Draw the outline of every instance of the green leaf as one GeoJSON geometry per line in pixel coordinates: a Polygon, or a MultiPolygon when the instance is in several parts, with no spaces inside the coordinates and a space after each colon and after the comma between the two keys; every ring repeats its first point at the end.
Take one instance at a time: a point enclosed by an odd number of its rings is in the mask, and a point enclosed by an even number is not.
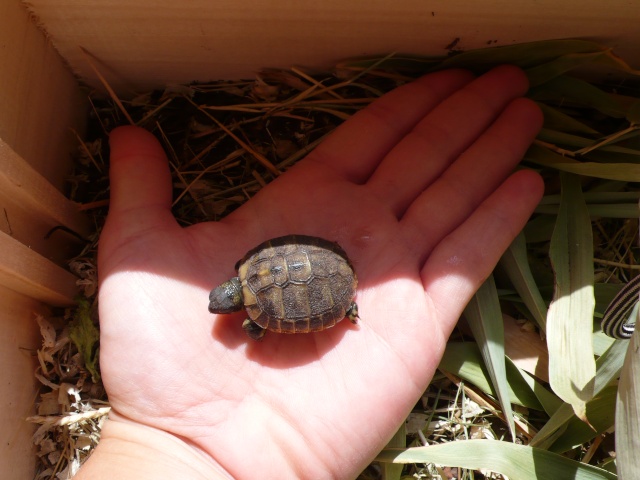
{"type": "Polygon", "coordinates": [[[618,377],[622,368],[626,351],[628,346],[626,340],[614,340],[606,351],[598,359],[596,363],[597,371],[594,387],[594,394],[597,395],[601,392],[618,377]]]}
{"type": "Polygon", "coordinates": [[[546,102],[569,107],[590,108],[615,118],[623,118],[625,115],[625,108],[618,102],[614,96],[583,80],[565,75],[561,75],[538,86],[531,89],[528,96],[533,99],[540,102],[546,102]]]}
{"type": "MultiPolygon", "coordinates": [[[[614,191],[606,191],[601,190],[597,191],[585,192],[583,195],[585,201],[587,205],[596,204],[613,204],[611,205],[630,203],[637,203],[640,198],[640,192],[614,191]]],[[[551,195],[545,195],[540,203],[541,205],[548,204],[553,204],[558,205],[560,202],[560,195],[553,194],[551,195]]]]}
{"type": "MultiPolygon", "coordinates": [[[[633,149],[619,146],[613,143],[599,145],[597,149],[593,149],[581,157],[586,161],[610,164],[640,164],[640,151],[633,149]]],[[[590,149],[590,146],[585,147],[590,149]]]]}
{"type": "MultiPolygon", "coordinates": [[[[538,134],[537,139],[548,144],[563,148],[572,152],[592,146],[594,142],[593,138],[576,135],[548,128],[543,128],[538,134]]],[[[602,161],[606,161],[609,163],[637,163],[640,159],[640,150],[621,146],[614,144],[603,144],[584,157],[591,160],[602,161]],[[603,156],[603,160],[598,159],[603,156]]]]}
{"type": "Polygon", "coordinates": [[[547,449],[566,431],[568,423],[572,418],[576,418],[572,407],[567,403],[563,403],[553,414],[545,424],[538,432],[530,442],[529,446],[547,449]]]}
{"type": "Polygon", "coordinates": [[[386,71],[398,71],[414,75],[422,74],[431,71],[441,63],[444,57],[440,56],[430,57],[415,55],[394,54],[396,55],[382,57],[378,56],[348,59],[342,62],[337,65],[337,70],[358,71],[366,70],[374,67],[386,71]]]}
{"type": "MultiPolygon", "coordinates": [[[[388,463],[382,463],[382,476],[383,480],[400,480],[402,474],[403,466],[398,464],[388,463]]],[[[386,448],[405,448],[407,435],[405,422],[403,422],[399,429],[388,443],[386,448]]]]}
{"type": "MultiPolygon", "coordinates": [[[[523,231],[528,242],[535,243],[550,241],[555,223],[555,215],[557,215],[557,208],[552,215],[536,215],[528,222],[523,231]]],[[[534,267],[534,272],[540,273],[541,267],[540,265],[537,270],[534,267]]],[[[546,265],[542,265],[546,274],[546,265]]],[[[534,257],[533,262],[537,261],[534,257]]],[[[538,264],[542,263],[539,259],[538,264]]],[[[537,208],[535,212],[539,212],[537,208]]]]}
{"type": "MultiPolygon", "coordinates": [[[[338,65],[338,70],[365,70],[373,67],[383,70],[393,70],[414,74],[449,68],[464,68],[480,73],[500,64],[513,64],[525,69],[549,63],[560,57],[575,54],[607,54],[608,48],[590,41],[571,39],[561,39],[559,40],[548,40],[476,49],[445,56],[426,56],[398,54],[384,57],[380,56],[346,60],[338,65]]],[[[629,69],[627,65],[623,64],[623,68],[629,69]]]]}
{"type": "Polygon", "coordinates": [[[592,329],[595,301],[593,291],[594,274],[593,269],[593,244],[590,217],[582,195],[579,177],[561,173],[562,196],[557,219],[550,246],[550,256],[556,279],[554,298],[549,308],[547,323],[547,341],[549,352],[550,383],[555,393],[566,402],[571,404],[577,416],[587,423],[585,410],[586,402],[592,398],[594,393],[594,380],[596,369],[592,344],[592,329]]]}
{"type": "Polygon", "coordinates": [[[639,341],[640,329],[636,329],[629,342],[620,378],[616,406],[616,418],[615,422],[616,428],[615,438],[616,442],[616,453],[618,473],[621,479],[633,479],[638,477],[638,454],[640,447],[640,356],[639,341]]]}
{"type": "Polygon", "coordinates": [[[540,449],[506,442],[490,440],[465,440],[403,450],[385,449],[375,459],[382,462],[409,463],[432,463],[475,470],[486,469],[503,474],[512,480],[568,479],[577,480],[615,480],[617,476],[599,468],[540,449]]]}
{"type": "Polygon", "coordinates": [[[587,135],[596,136],[599,132],[580,121],[568,115],[553,107],[537,102],[538,105],[544,116],[544,128],[563,132],[579,133],[587,135]]]}
{"type": "Polygon", "coordinates": [[[600,356],[610,348],[615,341],[613,338],[606,335],[603,332],[599,331],[594,333],[593,338],[593,343],[594,353],[596,356],[600,356]]]}
{"type": "MultiPolygon", "coordinates": [[[[486,394],[497,397],[489,375],[483,363],[479,348],[476,344],[468,342],[449,342],[440,363],[439,368],[445,371],[455,374],[467,382],[474,385],[486,394]]],[[[545,388],[535,380],[533,386],[529,382],[524,380],[525,375],[505,356],[506,364],[507,387],[512,403],[536,410],[543,410],[537,391],[545,388]]]]}
{"type": "Polygon", "coordinates": [[[535,87],[555,78],[571,70],[597,61],[607,63],[607,51],[598,51],[600,52],[577,53],[566,54],[547,63],[530,68],[526,70],[527,75],[531,86],[535,87]]]}
{"type": "Polygon", "coordinates": [[[525,304],[542,330],[546,332],[546,325],[547,307],[542,297],[531,272],[527,256],[526,242],[524,233],[520,233],[512,243],[508,249],[503,255],[500,261],[500,265],[505,271],[511,282],[525,304]]]}
{"type": "Polygon", "coordinates": [[[590,138],[568,133],[564,131],[559,131],[556,129],[545,127],[538,133],[537,139],[545,143],[571,150],[582,148],[592,145],[594,140],[590,138]]]}
{"type": "MultiPolygon", "coordinates": [[[[551,415],[564,403],[530,374],[518,368],[510,358],[506,356],[507,376],[509,380],[509,384],[512,389],[518,392],[518,396],[521,398],[529,395],[529,390],[533,393],[544,410],[547,414],[551,415]],[[524,388],[521,382],[527,385],[528,389],[524,388]]],[[[533,402],[528,402],[533,406],[533,402]]]]}
{"type": "Polygon", "coordinates": [[[534,144],[528,150],[525,155],[525,160],[539,165],[556,169],[565,172],[606,179],[633,182],[640,182],[640,164],[626,163],[620,164],[610,163],[583,162],[557,154],[546,148],[534,144]]]}
{"type": "MultiPolygon", "coordinates": [[[[596,376],[594,384],[594,396],[600,395],[617,376],[622,366],[627,346],[627,341],[619,340],[613,342],[600,358],[596,361],[596,376]]],[[[548,448],[554,443],[556,439],[560,438],[567,429],[570,422],[576,417],[570,405],[565,403],[558,408],[544,426],[539,431],[531,441],[529,445],[542,448],[548,448]]],[[[589,404],[586,409],[588,415],[588,410],[589,404]]]]}
{"type": "Polygon", "coordinates": [[[526,69],[547,64],[560,57],[576,54],[594,54],[598,55],[606,52],[606,48],[594,42],[569,39],[571,40],[549,40],[486,48],[468,51],[453,55],[442,62],[439,68],[454,68],[458,67],[467,68],[477,71],[482,71],[501,64],[513,64],[526,69]]]}
{"type": "MultiPolygon", "coordinates": [[[[606,163],[638,163],[640,160],[640,150],[627,147],[623,147],[611,142],[600,145],[597,149],[593,150],[583,157],[587,160],[606,163]]],[[[550,128],[543,128],[538,134],[538,140],[552,146],[565,149],[572,155],[585,148],[593,146],[594,139],[580,136],[550,128]]]]}
{"type": "Polygon", "coordinates": [[[569,419],[563,432],[556,438],[548,450],[558,453],[564,453],[583,444],[592,440],[599,435],[613,427],[615,415],[615,405],[617,386],[612,386],[603,390],[602,392],[587,403],[586,412],[589,419],[590,425],[586,424],[574,416],[569,419]]]}
{"type": "MultiPolygon", "coordinates": [[[[637,218],[640,213],[640,207],[636,202],[631,204],[625,204],[605,205],[591,204],[587,205],[587,209],[591,217],[618,218],[637,218]]],[[[559,205],[540,205],[534,210],[538,213],[558,215],[559,205]]]]}
{"type": "Polygon", "coordinates": [[[464,310],[464,314],[470,326],[475,339],[479,347],[503,413],[508,424],[514,441],[516,434],[506,375],[504,343],[504,332],[502,314],[497,291],[493,277],[491,275],[481,286],[464,310]]]}
{"type": "Polygon", "coordinates": [[[91,373],[93,381],[97,382],[100,378],[97,364],[99,356],[99,350],[97,347],[99,340],[99,331],[94,324],[93,321],[90,302],[85,297],[77,297],[78,305],[74,313],[74,317],[70,324],[70,330],[69,335],[81,354],[86,366],[87,370],[91,373]]]}
{"type": "Polygon", "coordinates": [[[634,125],[640,125],[640,99],[633,102],[626,115],[627,120],[634,125]]]}

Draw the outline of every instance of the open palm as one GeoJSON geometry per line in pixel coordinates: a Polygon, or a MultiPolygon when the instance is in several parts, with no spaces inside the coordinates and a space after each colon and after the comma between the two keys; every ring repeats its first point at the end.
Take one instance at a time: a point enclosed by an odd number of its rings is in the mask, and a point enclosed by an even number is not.
{"type": "Polygon", "coordinates": [[[462,310],[526,220],[542,193],[539,177],[528,171],[510,174],[541,125],[541,114],[532,102],[519,98],[527,89],[526,77],[516,68],[500,67],[477,79],[462,70],[436,73],[389,93],[340,127],[325,143],[224,220],[181,228],[171,214],[171,181],[166,157],[152,135],[128,126],[112,132],[111,199],[109,216],[100,240],[99,261],[100,280],[101,368],[113,410],[112,419],[143,423],[184,439],[211,457],[236,478],[353,478],[388,440],[429,383],[451,331],[462,310]],[[316,235],[339,243],[349,255],[359,278],[357,300],[361,320],[357,326],[345,321],[328,330],[311,334],[285,335],[268,332],[261,343],[248,339],[240,326],[246,314],[212,315],[207,311],[209,290],[233,275],[235,262],[248,250],[266,239],[292,233],[316,235]]]}

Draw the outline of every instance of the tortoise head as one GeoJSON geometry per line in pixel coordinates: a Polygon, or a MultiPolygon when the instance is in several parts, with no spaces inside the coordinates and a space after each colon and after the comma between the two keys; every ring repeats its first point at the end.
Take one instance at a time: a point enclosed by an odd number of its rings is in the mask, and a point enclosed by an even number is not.
{"type": "Polygon", "coordinates": [[[244,305],[241,283],[239,277],[235,277],[230,280],[223,283],[211,291],[209,297],[209,312],[216,314],[225,314],[241,310],[244,305]]]}

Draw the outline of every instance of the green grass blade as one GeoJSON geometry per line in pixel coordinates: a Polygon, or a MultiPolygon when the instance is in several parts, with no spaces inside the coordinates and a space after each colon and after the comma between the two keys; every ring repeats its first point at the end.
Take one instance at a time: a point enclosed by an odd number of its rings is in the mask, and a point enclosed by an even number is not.
{"type": "Polygon", "coordinates": [[[470,326],[475,339],[479,347],[503,413],[508,423],[512,437],[515,441],[516,435],[506,373],[504,342],[504,332],[502,314],[498,294],[493,277],[491,275],[482,285],[464,310],[464,314],[470,326]]]}
{"type": "Polygon", "coordinates": [[[568,39],[548,40],[485,48],[456,53],[449,56],[432,57],[426,56],[397,54],[389,56],[376,56],[368,58],[350,59],[342,62],[337,66],[338,70],[362,71],[374,67],[378,69],[397,71],[414,75],[431,71],[449,68],[464,68],[480,73],[500,64],[513,64],[525,69],[546,64],[564,56],[578,54],[597,54],[601,55],[607,53],[607,48],[594,42],[584,40],[568,39]]]}
{"type": "Polygon", "coordinates": [[[626,114],[626,118],[631,124],[638,125],[640,124],[640,100],[635,100],[630,106],[626,114]]]}
{"type": "Polygon", "coordinates": [[[83,357],[87,370],[91,373],[93,381],[96,382],[100,379],[100,374],[98,365],[99,353],[99,338],[100,334],[98,329],[94,323],[92,316],[92,309],[91,305],[87,299],[79,296],[77,299],[78,307],[74,314],[73,320],[69,325],[69,336],[76,346],[83,357]]]}
{"type": "Polygon", "coordinates": [[[587,403],[586,411],[590,422],[589,426],[573,415],[567,423],[566,427],[560,435],[556,437],[548,450],[558,453],[564,453],[588,442],[604,432],[609,430],[614,424],[615,414],[615,406],[617,386],[612,386],[605,389],[591,401],[587,403]]]}
{"type": "Polygon", "coordinates": [[[622,147],[612,143],[613,144],[602,145],[586,154],[583,158],[588,161],[611,164],[636,164],[640,163],[640,151],[634,149],[622,147]]]}
{"type": "Polygon", "coordinates": [[[597,395],[616,379],[620,373],[623,366],[624,360],[628,345],[628,341],[624,340],[617,340],[612,342],[609,348],[598,359],[596,363],[597,370],[594,387],[594,394],[597,395]]]}
{"type": "Polygon", "coordinates": [[[374,67],[384,71],[398,71],[406,74],[417,75],[431,71],[442,62],[443,57],[429,57],[414,55],[409,55],[398,54],[385,57],[377,56],[362,58],[347,59],[337,65],[337,70],[358,71],[366,70],[374,67]]]}
{"type": "Polygon", "coordinates": [[[616,442],[616,452],[618,473],[621,479],[636,479],[639,471],[638,453],[640,449],[640,361],[639,340],[640,330],[636,330],[629,342],[623,367],[621,373],[616,404],[616,416],[615,420],[616,428],[615,436],[616,442]]]}
{"type": "MultiPolygon", "coordinates": [[[[403,466],[392,463],[382,463],[381,468],[382,480],[400,480],[402,475],[403,466]]],[[[403,422],[399,429],[388,443],[386,448],[405,448],[407,435],[406,428],[406,424],[403,422]]]]}
{"type": "MultiPolygon", "coordinates": [[[[563,148],[570,151],[576,151],[593,145],[595,139],[568,133],[550,128],[543,128],[538,134],[537,139],[548,144],[563,148]]],[[[599,161],[599,157],[603,157],[603,161],[607,161],[610,163],[637,163],[640,158],[640,150],[635,149],[612,144],[604,144],[588,154],[586,158],[599,161]]]]}
{"type": "Polygon", "coordinates": [[[552,415],[564,403],[558,397],[546,388],[530,374],[518,368],[510,358],[506,356],[507,373],[507,377],[512,390],[517,390],[519,396],[522,397],[524,393],[529,394],[529,391],[533,393],[544,410],[548,415],[552,415]],[[521,382],[527,385],[528,389],[521,386],[521,382]]]}
{"type": "MultiPolygon", "coordinates": [[[[631,203],[635,203],[637,204],[640,199],[640,192],[634,191],[613,191],[600,190],[596,191],[584,192],[583,196],[587,205],[594,204],[609,204],[614,205],[631,203]]],[[[548,204],[553,204],[558,205],[560,202],[560,195],[552,194],[550,195],[545,195],[540,203],[541,205],[548,204]]],[[[614,285],[612,288],[616,288],[614,285]]]]}
{"type": "Polygon", "coordinates": [[[403,450],[385,449],[375,459],[382,462],[409,463],[434,463],[439,465],[452,466],[476,470],[486,469],[506,475],[511,480],[569,479],[576,480],[615,480],[617,476],[599,468],[566,458],[560,455],[540,449],[500,441],[486,440],[466,440],[403,450]]]}
{"type": "Polygon", "coordinates": [[[565,75],[561,75],[537,87],[531,89],[528,96],[536,101],[571,107],[590,108],[615,118],[624,118],[627,113],[627,109],[618,102],[614,96],[607,93],[595,86],[583,80],[565,75]]]}
{"type": "MultiPolygon", "coordinates": [[[[468,342],[450,342],[441,360],[439,368],[445,371],[455,374],[467,382],[475,386],[485,393],[496,398],[496,393],[491,382],[490,377],[483,363],[479,348],[476,344],[468,342]]],[[[513,404],[536,410],[543,411],[543,406],[539,398],[540,389],[546,390],[540,383],[535,380],[533,385],[528,381],[524,381],[525,375],[505,357],[506,363],[507,386],[509,395],[513,404]]],[[[548,391],[549,395],[554,395],[548,391]]],[[[544,397],[546,401],[549,397],[544,397]]]]}
{"type": "Polygon", "coordinates": [[[594,217],[609,218],[637,218],[640,213],[640,208],[636,202],[631,204],[603,205],[589,205],[588,208],[590,215],[594,217]]]}
{"type": "MultiPolygon", "coordinates": [[[[555,223],[557,213],[557,209],[553,215],[542,215],[534,216],[525,226],[523,231],[528,242],[534,243],[546,242],[550,241],[555,223]]],[[[532,264],[533,271],[539,274],[541,269],[547,274],[546,264],[541,266],[542,261],[533,257],[532,262],[537,260],[538,266],[537,270],[532,264]]],[[[552,284],[552,279],[548,284],[548,285],[552,284]]]]}
{"type": "Polygon", "coordinates": [[[551,144],[569,150],[575,150],[587,147],[593,144],[593,138],[588,138],[581,136],[568,133],[551,128],[545,126],[538,134],[537,139],[548,144],[551,144]]]}
{"type": "Polygon", "coordinates": [[[542,84],[578,67],[599,61],[602,62],[607,60],[608,56],[606,51],[598,51],[600,52],[578,53],[573,53],[564,55],[544,64],[533,67],[526,70],[527,75],[531,86],[534,87],[542,84]]]}
{"type": "Polygon", "coordinates": [[[549,253],[556,279],[554,298],[549,308],[547,323],[547,341],[549,352],[550,383],[555,393],[566,402],[571,404],[577,416],[586,422],[585,405],[593,396],[596,369],[592,345],[592,328],[595,303],[593,288],[594,277],[593,268],[593,244],[590,217],[582,195],[579,177],[561,173],[562,196],[555,229],[552,236],[549,253]]]}
{"type": "Polygon", "coordinates": [[[563,403],[553,414],[550,418],[529,443],[529,446],[547,449],[566,431],[569,421],[573,418],[575,418],[575,414],[571,406],[567,403],[563,403]]]}
{"type": "Polygon", "coordinates": [[[640,182],[640,164],[636,163],[625,163],[621,164],[611,163],[582,162],[571,158],[560,155],[538,145],[533,144],[528,150],[525,155],[525,160],[535,164],[556,169],[565,172],[606,179],[633,182],[640,182]]]}
{"type": "Polygon", "coordinates": [[[606,51],[606,48],[594,42],[579,40],[550,40],[524,43],[514,45],[502,46],[473,50],[453,55],[442,62],[439,68],[469,68],[476,71],[482,71],[500,64],[513,64],[526,69],[547,64],[560,57],[575,54],[601,54],[606,51]]]}
{"type": "Polygon", "coordinates": [[[505,271],[511,282],[525,304],[542,330],[546,332],[546,325],[547,307],[545,303],[534,279],[528,262],[526,244],[524,233],[520,233],[512,243],[500,260],[500,265],[505,271]]]}
{"type": "MultiPolygon", "coordinates": [[[[587,205],[587,209],[591,217],[610,218],[637,218],[640,212],[640,208],[637,203],[630,204],[603,205],[593,204],[587,205]]],[[[557,215],[559,209],[559,205],[539,205],[535,210],[536,213],[549,214],[557,215]]]]}
{"type": "MultiPolygon", "coordinates": [[[[598,397],[607,387],[618,375],[622,367],[627,346],[627,341],[620,340],[612,343],[609,347],[596,362],[596,375],[594,385],[594,395],[598,397]]],[[[549,448],[563,433],[568,427],[571,421],[576,418],[574,412],[569,404],[564,403],[553,414],[544,426],[539,431],[529,444],[541,448],[549,448]]]]}
{"type": "Polygon", "coordinates": [[[539,102],[537,104],[541,110],[544,116],[544,126],[545,128],[569,133],[582,134],[594,136],[598,136],[599,132],[580,121],[564,113],[557,109],[539,102]]]}
{"type": "MultiPolygon", "coordinates": [[[[596,356],[600,356],[610,348],[615,341],[616,340],[606,335],[603,332],[599,331],[594,333],[593,338],[593,343],[594,353],[596,356]]],[[[598,317],[602,319],[602,316],[598,317]]]]}

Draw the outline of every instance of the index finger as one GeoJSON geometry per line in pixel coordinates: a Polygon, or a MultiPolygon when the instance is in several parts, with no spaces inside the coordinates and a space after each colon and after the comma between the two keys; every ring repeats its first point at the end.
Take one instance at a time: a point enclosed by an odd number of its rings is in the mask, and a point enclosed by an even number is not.
{"type": "Polygon", "coordinates": [[[347,180],[359,184],[364,183],[374,171],[384,156],[432,110],[446,98],[469,83],[475,77],[468,71],[455,69],[433,73],[398,88],[384,95],[356,114],[337,129],[301,163],[311,160],[322,164],[347,180]]]}

